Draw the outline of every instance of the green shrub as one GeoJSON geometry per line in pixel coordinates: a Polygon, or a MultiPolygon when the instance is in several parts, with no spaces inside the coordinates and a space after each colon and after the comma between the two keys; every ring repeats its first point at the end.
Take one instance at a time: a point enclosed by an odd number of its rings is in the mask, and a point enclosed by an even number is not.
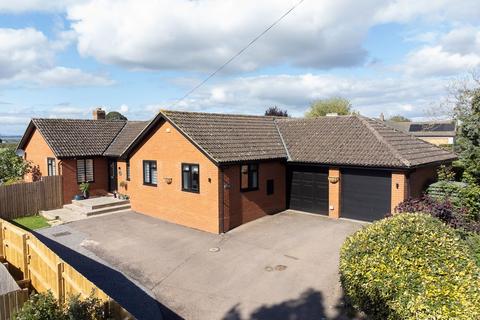
{"type": "Polygon", "coordinates": [[[458,193],[458,200],[454,204],[465,208],[468,214],[472,219],[476,220],[480,220],[480,186],[476,184],[468,184],[468,185],[460,189],[458,193]]]}
{"type": "Polygon", "coordinates": [[[98,320],[105,319],[104,310],[103,304],[101,300],[93,296],[93,294],[83,300],[80,299],[80,295],[71,296],[68,301],[66,310],[67,319],[72,320],[98,320]]]}
{"type": "Polygon", "coordinates": [[[340,265],[341,280],[345,293],[352,303],[361,309],[372,319],[480,319],[480,269],[470,255],[471,251],[466,242],[457,235],[455,230],[447,226],[437,219],[425,214],[399,214],[391,218],[381,220],[360,230],[346,240],[341,250],[340,265]]]}
{"type": "Polygon", "coordinates": [[[94,292],[84,300],[80,300],[80,295],[70,296],[66,304],[60,304],[57,299],[53,296],[52,292],[48,291],[47,293],[32,294],[29,300],[25,303],[20,311],[15,314],[14,319],[19,320],[98,320],[107,319],[104,310],[104,305],[100,299],[94,297],[94,292]]]}
{"type": "Polygon", "coordinates": [[[25,303],[20,311],[15,314],[15,319],[18,320],[61,320],[66,319],[63,310],[59,305],[58,302],[50,291],[46,293],[42,294],[32,294],[29,300],[25,303]]]}
{"type": "Polygon", "coordinates": [[[468,233],[464,234],[464,238],[469,247],[471,252],[471,256],[475,259],[478,266],[480,267],[480,235],[475,233],[467,232],[468,233]]]}

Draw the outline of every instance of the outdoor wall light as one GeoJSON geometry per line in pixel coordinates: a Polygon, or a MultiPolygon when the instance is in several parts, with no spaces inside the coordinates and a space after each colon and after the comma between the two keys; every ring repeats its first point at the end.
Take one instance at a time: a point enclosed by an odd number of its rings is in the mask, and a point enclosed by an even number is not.
{"type": "Polygon", "coordinates": [[[341,177],[328,177],[329,182],[333,184],[335,184],[339,182],[340,178],[341,177]]]}
{"type": "Polygon", "coordinates": [[[166,177],[164,177],[164,181],[168,184],[171,184],[172,182],[172,178],[166,177]]]}

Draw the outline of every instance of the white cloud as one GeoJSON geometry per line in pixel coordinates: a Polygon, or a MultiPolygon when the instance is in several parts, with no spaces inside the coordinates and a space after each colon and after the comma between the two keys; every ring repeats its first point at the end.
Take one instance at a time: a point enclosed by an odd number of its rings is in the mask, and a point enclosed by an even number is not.
{"type": "Polygon", "coordinates": [[[402,71],[410,75],[421,76],[447,76],[457,74],[480,67],[480,28],[476,28],[471,26],[466,26],[453,29],[447,33],[438,36],[436,43],[413,50],[406,57],[404,64],[397,66],[397,71],[402,71]]]}
{"type": "Polygon", "coordinates": [[[13,13],[18,13],[38,11],[47,12],[61,12],[65,10],[67,6],[72,4],[81,2],[81,0],[2,0],[0,3],[0,12],[13,13]]]}
{"type": "MultiPolygon", "coordinates": [[[[373,77],[347,77],[327,75],[301,74],[303,75],[281,75],[259,76],[236,78],[217,84],[207,85],[189,98],[172,108],[195,111],[225,112],[262,114],[267,107],[276,105],[282,108],[287,108],[289,113],[295,116],[302,116],[313,100],[337,96],[342,96],[351,100],[355,109],[368,116],[378,116],[382,111],[386,116],[401,114],[412,117],[417,116],[424,116],[426,109],[431,108],[432,104],[438,102],[445,92],[447,82],[443,80],[427,78],[427,79],[404,77],[391,78],[373,77]],[[211,93],[220,92],[227,98],[220,101],[211,93]]],[[[151,108],[145,108],[151,111],[169,108],[170,102],[166,101],[151,108]]]]}
{"type": "MultiPolygon", "coordinates": [[[[233,0],[209,0],[201,1],[179,0],[144,0],[140,6],[136,0],[117,1],[113,0],[91,1],[69,6],[67,15],[78,37],[78,51],[84,56],[93,57],[101,62],[118,65],[133,69],[163,70],[168,69],[195,71],[211,71],[223,63],[295,3],[296,0],[237,1],[233,0]]],[[[271,65],[286,64],[294,66],[327,69],[335,67],[346,67],[364,64],[368,55],[362,45],[369,29],[374,25],[392,22],[407,22],[415,19],[446,22],[459,21],[463,22],[480,20],[480,2],[476,0],[451,1],[403,0],[392,1],[372,0],[358,2],[351,0],[325,1],[306,1],[288,16],[229,67],[228,71],[249,71],[271,65]]]]}
{"type": "Polygon", "coordinates": [[[376,13],[375,20],[379,23],[399,22],[403,23],[411,21],[415,19],[421,19],[427,22],[437,23],[443,21],[453,20],[467,22],[477,22],[480,15],[480,2],[476,0],[461,0],[456,1],[446,0],[397,0],[395,1],[386,1],[384,7],[376,13]]]}
{"type": "Polygon", "coordinates": [[[129,109],[129,106],[125,104],[123,104],[119,107],[118,111],[123,114],[124,114],[128,113],[129,109]]]}
{"type": "MultiPolygon", "coordinates": [[[[41,86],[59,86],[63,87],[82,86],[101,86],[110,85],[115,82],[104,76],[86,73],[76,68],[55,67],[53,68],[44,70],[38,73],[33,77],[30,75],[25,76],[28,80],[41,86]]],[[[22,74],[19,78],[25,77],[22,74]]]]}
{"type": "MultiPolygon", "coordinates": [[[[90,2],[70,7],[67,14],[78,37],[78,51],[84,56],[89,56],[105,63],[115,64],[134,69],[144,69],[211,70],[223,63],[263,30],[296,2],[292,0],[248,1],[222,0],[196,1],[181,0],[177,1],[160,0],[143,1],[141,6],[134,0],[118,1],[105,0],[90,2]]],[[[374,13],[372,9],[381,0],[371,0],[352,9],[352,1],[306,1],[239,58],[229,70],[252,71],[262,66],[288,63],[297,66],[304,66],[328,69],[332,67],[358,65],[366,59],[366,53],[361,44],[367,32],[374,13]]]]}
{"type": "Polygon", "coordinates": [[[68,42],[72,40],[72,32],[62,33],[59,39],[51,41],[41,32],[35,29],[31,28],[18,29],[0,28],[0,83],[7,84],[11,84],[13,80],[43,86],[86,86],[109,85],[113,82],[103,75],[97,75],[86,73],[78,69],[59,66],[55,66],[55,56],[58,49],[64,49],[68,42]]]}
{"type": "Polygon", "coordinates": [[[27,69],[31,70],[46,67],[52,64],[54,56],[53,52],[50,47],[48,40],[43,33],[31,28],[24,29],[0,29],[0,79],[5,78],[10,78],[27,69]]]}

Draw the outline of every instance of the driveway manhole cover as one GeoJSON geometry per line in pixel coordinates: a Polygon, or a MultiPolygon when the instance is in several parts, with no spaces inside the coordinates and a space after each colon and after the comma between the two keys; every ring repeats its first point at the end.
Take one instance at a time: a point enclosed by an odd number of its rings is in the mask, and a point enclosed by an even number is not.
{"type": "Polygon", "coordinates": [[[278,271],[283,271],[288,268],[286,267],[288,266],[282,265],[277,265],[276,267],[275,265],[275,270],[278,271]]]}
{"type": "Polygon", "coordinates": [[[219,252],[220,250],[221,249],[217,247],[213,247],[209,249],[209,252],[219,252]]]}

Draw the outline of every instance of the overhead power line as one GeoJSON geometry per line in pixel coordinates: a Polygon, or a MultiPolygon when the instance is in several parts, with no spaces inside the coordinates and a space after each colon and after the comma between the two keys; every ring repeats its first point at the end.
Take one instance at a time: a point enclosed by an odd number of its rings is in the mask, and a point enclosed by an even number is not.
{"type": "Polygon", "coordinates": [[[258,35],[254,38],[244,47],[213,72],[210,74],[202,81],[190,90],[183,96],[175,102],[172,106],[174,106],[184,100],[208,81],[238,57],[242,54],[257,41],[273,28],[301,4],[306,0],[300,0],[269,26],[258,35]]]}

